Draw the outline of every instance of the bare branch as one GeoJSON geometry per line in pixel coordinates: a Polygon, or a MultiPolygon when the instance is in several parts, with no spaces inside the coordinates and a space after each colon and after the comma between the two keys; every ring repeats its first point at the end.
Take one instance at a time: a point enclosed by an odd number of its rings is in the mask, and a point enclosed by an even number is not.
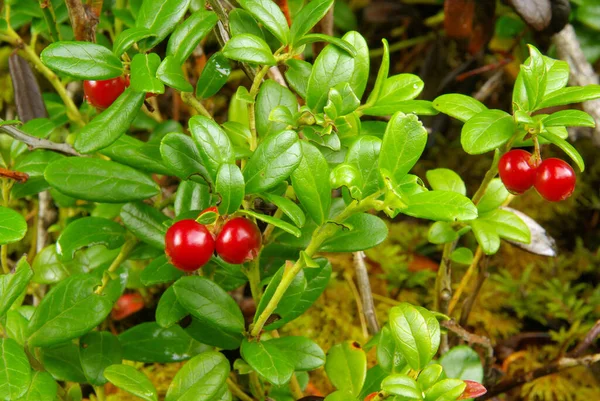
{"type": "MultiPolygon", "coordinates": [[[[0,131],[5,133],[17,140],[26,144],[30,150],[37,149],[44,149],[51,150],[62,153],[75,156],[83,156],[79,153],[68,144],[64,143],[58,143],[43,139],[27,134],[15,127],[8,125],[0,126],[0,131]]],[[[0,119],[0,123],[4,120],[0,119]]]]}
{"type": "Polygon", "coordinates": [[[574,350],[569,353],[568,356],[574,358],[581,356],[596,340],[600,335],[600,319],[595,324],[589,331],[582,341],[576,346],[574,350]]]}
{"type": "Polygon", "coordinates": [[[95,12],[101,10],[102,6],[102,1],[95,1],[91,8],[83,4],[82,0],[65,0],[68,10],[70,20],[73,27],[74,35],[76,40],[80,41],[95,42],[96,40],[95,30],[99,20],[99,15],[95,12]]]}
{"type": "Polygon", "coordinates": [[[371,288],[366,265],[364,260],[365,256],[364,252],[360,251],[354,253],[354,262],[356,277],[358,285],[358,289],[361,297],[363,310],[362,310],[365,317],[370,334],[374,335],[378,333],[380,329],[375,310],[371,288]]]}

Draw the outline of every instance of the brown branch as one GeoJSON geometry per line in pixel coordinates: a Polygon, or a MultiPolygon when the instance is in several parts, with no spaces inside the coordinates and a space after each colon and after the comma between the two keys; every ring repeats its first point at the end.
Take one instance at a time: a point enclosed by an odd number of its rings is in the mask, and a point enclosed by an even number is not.
{"type": "Polygon", "coordinates": [[[362,302],[362,311],[365,317],[370,335],[374,335],[378,333],[380,329],[375,310],[371,288],[366,265],[364,260],[365,256],[364,252],[360,251],[354,253],[354,262],[357,284],[358,282],[358,288],[362,302]]]}
{"type": "MultiPolygon", "coordinates": [[[[28,134],[10,125],[0,126],[0,131],[5,133],[17,140],[26,144],[30,150],[37,149],[46,149],[70,155],[81,156],[81,154],[79,153],[68,144],[64,143],[58,143],[36,137],[28,134]]],[[[4,120],[0,119],[0,123],[4,120]]]]}
{"type": "Polygon", "coordinates": [[[95,42],[96,40],[96,35],[95,33],[96,27],[99,22],[99,13],[95,12],[101,10],[102,6],[102,1],[94,1],[91,7],[83,4],[82,0],[65,0],[74,34],[76,40],[80,41],[95,42]]]}
{"type": "Polygon", "coordinates": [[[484,369],[487,377],[491,371],[494,357],[494,348],[489,338],[471,333],[462,327],[453,320],[446,320],[439,324],[457,335],[470,345],[475,344],[481,345],[486,350],[485,354],[484,369]]]}
{"type": "Polygon", "coordinates": [[[582,341],[567,355],[570,357],[575,358],[581,356],[596,340],[600,335],[600,319],[595,324],[589,331],[582,341]]]}
{"type": "Polygon", "coordinates": [[[25,182],[29,179],[29,175],[25,173],[11,170],[1,167],[0,168],[0,176],[6,177],[14,180],[20,183],[24,183],[25,182]]]}
{"type": "Polygon", "coordinates": [[[461,310],[461,316],[459,322],[461,326],[466,326],[473,306],[478,295],[485,281],[489,275],[487,269],[489,262],[489,258],[485,258],[485,261],[480,262],[477,273],[477,279],[474,290],[471,292],[465,301],[461,310]]]}

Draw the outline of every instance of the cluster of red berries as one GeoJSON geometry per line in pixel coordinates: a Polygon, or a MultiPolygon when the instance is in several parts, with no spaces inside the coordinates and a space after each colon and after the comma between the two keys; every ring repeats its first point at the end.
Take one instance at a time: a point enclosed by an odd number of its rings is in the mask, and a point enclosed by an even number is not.
{"type": "Polygon", "coordinates": [[[258,255],[262,242],[262,235],[255,223],[243,217],[235,217],[225,222],[215,234],[205,226],[192,219],[181,220],[173,224],[168,230],[165,237],[166,247],[165,251],[171,263],[178,269],[189,272],[197,270],[208,262],[215,252],[226,262],[232,264],[239,264],[253,260],[258,255]]]}
{"type": "Polygon", "coordinates": [[[499,174],[502,181],[508,191],[514,194],[522,194],[533,186],[544,199],[554,202],[567,199],[574,192],[576,181],[576,176],[574,171],[570,165],[560,159],[554,158],[549,158],[541,161],[532,157],[531,153],[520,149],[515,149],[504,154],[499,161],[499,174]]]}

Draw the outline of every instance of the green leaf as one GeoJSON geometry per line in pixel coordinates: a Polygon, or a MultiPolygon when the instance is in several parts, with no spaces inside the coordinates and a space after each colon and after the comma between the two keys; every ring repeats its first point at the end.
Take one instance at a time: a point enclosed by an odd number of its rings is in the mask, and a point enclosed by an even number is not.
{"type": "Polygon", "coordinates": [[[370,94],[366,103],[369,107],[373,105],[380,99],[383,89],[388,77],[389,73],[390,61],[388,40],[382,38],[383,51],[382,60],[374,86],[370,94]]]}
{"type": "Polygon", "coordinates": [[[283,337],[260,342],[244,340],[241,347],[241,354],[245,361],[256,371],[269,382],[275,385],[280,386],[289,382],[294,371],[306,371],[316,369],[324,364],[325,360],[325,355],[321,349],[317,344],[305,337],[283,337]]]}
{"type": "Polygon", "coordinates": [[[278,208],[298,227],[303,227],[306,221],[306,217],[303,211],[298,205],[288,198],[270,193],[266,193],[259,195],[264,199],[272,203],[278,208]]]}
{"type": "Polygon", "coordinates": [[[112,333],[105,331],[95,331],[87,334],[81,338],[79,343],[80,347],[79,351],[81,366],[86,377],[91,385],[100,386],[106,384],[107,380],[104,376],[104,370],[108,367],[112,365],[121,363],[122,353],[120,344],[117,338],[112,333]]]}
{"type": "Polygon", "coordinates": [[[543,100],[546,92],[547,78],[547,71],[544,59],[538,49],[531,45],[528,45],[530,54],[530,56],[520,68],[523,81],[527,95],[530,108],[534,110],[543,100]]]}
{"type": "Polygon", "coordinates": [[[183,74],[181,65],[177,61],[174,56],[167,56],[159,66],[156,72],[156,77],[163,83],[182,92],[193,92],[193,87],[187,80],[183,74]]]}
{"type": "Polygon", "coordinates": [[[460,176],[455,172],[449,169],[443,168],[439,168],[437,169],[429,170],[426,174],[427,179],[432,189],[437,190],[450,191],[458,193],[462,195],[466,195],[466,187],[460,176]]]}
{"type": "Polygon", "coordinates": [[[294,44],[314,27],[326,14],[333,4],[334,0],[315,0],[305,5],[294,17],[290,32],[291,38],[291,43],[294,44]]]}
{"type": "Polygon", "coordinates": [[[177,296],[178,301],[188,312],[202,323],[225,332],[237,334],[244,332],[244,319],[240,308],[230,295],[215,283],[204,277],[196,276],[181,277],[174,285],[174,289],[177,296]]]}
{"type": "Polygon", "coordinates": [[[496,178],[491,181],[479,203],[477,204],[478,212],[481,214],[496,209],[502,205],[510,195],[502,182],[499,178],[496,178]]]}
{"type": "Polygon", "coordinates": [[[332,188],[336,189],[341,187],[345,187],[349,190],[350,196],[354,199],[360,199],[364,198],[360,189],[363,186],[361,174],[355,166],[350,164],[343,163],[336,166],[331,172],[330,177],[330,181],[332,188]]]}
{"type": "MultiPolygon", "coordinates": [[[[243,334],[230,332],[210,325],[200,321],[192,316],[190,325],[185,328],[186,333],[200,343],[227,350],[234,350],[239,349],[243,338],[243,334]]],[[[234,281],[236,289],[247,281],[246,280],[234,281]]],[[[216,271],[215,276],[215,281],[218,280],[218,274],[223,272],[216,271]]]]}
{"type": "Polygon", "coordinates": [[[162,327],[167,328],[172,326],[188,315],[188,311],[178,302],[175,292],[172,286],[167,288],[160,298],[156,311],[156,322],[162,327]]]}
{"type": "Polygon", "coordinates": [[[113,143],[128,130],[144,101],[144,94],[127,88],[124,93],[119,96],[116,101],[84,127],[76,137],[74,145],[75,149],[84,154],[93,152],[105,148],[113,143]]]}
{"type": "Polygon", "coordinates": [[[194,116],[189,121],[189,127],[193,138],[198,147],[202,163],[208,171],[213,182],[222,163],[235,163],[235,158],[231,142],[221,127],[215,122],[204,116],[194,116]]]}
{"type": "Polygon", "coordinates": [[[15,340],[8,338],[0,338],[0,399],[5,400],[16,400],[27,392],[31,381],[31,367],[28,359],[22,347],[15,340]]]}
{"type": "Polygon", "coordinates": [[[136,27],[141,27],[146,28],[156,35],[155,37],[143,40],[139,44],[142,51],[146,51],[163,41],[170,32],[174,29],[186,12],[191,0],[144,0],[137,15],[136,22],[136,27]]]}
{"type": "Polygon", "coordinates": [[[431,364],[424,368],[419,374],[417,381],[421,389],[428,389],[434,385],[439,379],[444,371],[444,368],[439,364],[431,364]]]}
{"type": "Polygon", "coordinates": [[[315,61],[311,74],[308,81],[306,102],[310,108],[317,111],[321,111],[326,104],[329,89],[341,83],[349,83],[356,96],[360,99],[364,92],[369,70],[369,64],[368,47],[363,37],[358,32],[348,32],[342,39],[354,47],[357,53],[355,57],[350,56],[347,52],[334,45],[328,45],[319,55],[315,61]]]}
{"type": "Polygon", "coordinates": [[[103,244],[109,249],[115,249],[120,247],[124,244],[126,231],[124,227],[114,221],[98,217],[83,217],[70,223],[61,234],[58,239],[56,245],[56,250],[62,261],[67,262],[72,261],[77,250],[99,244],[103,244]]]}
{"type": "Polygon", "coordinates": [[[149,198],[159,193],[158,185],[152,179],[132,168],[113,162],[99,159],[71,157],[61,159],[49,164],[44,173],[45,178],[50,185],[62,193],[76,198],[94,202],[109,203],[121,203],[149,198]]]}
{"type": "Polygon", "coordinates": [[[43,175],[46,167],[51,162],[64,157],[60,154],[49,151],[38,150],[27,154],[14,165],[14,170],[28,174],[30,178],[24,183],[15,183],[12,188],[11,192],[11,196],[14,200],[25,196],[29,196],[37,194],[49,188],[50,186],[45,180],[43,175]]]}
{"type": "Polygon", "coordinates": [[[453,262],[466,265],[470,265],[473,261],[474,256],[472,251],[467,248],[461,247],[454,250],[451,255],[450,258],[453,262]]]}
{"type": "Polygon", "coordinates": [[[13,304],[26,289],[29,282],[33,276],[33,272],[25,257],[22,257],[17,264],[15,271],[15,273],[2,275],[0,277],[0,317],[4,316],[13,304]]]}
{"type": "Polygon", "coordinates": [[[490,255],[495,254],[498,250],[500,246],[500,236],[496,233],[496,229],[493,223],[483,220],[477,219],[470,223],[474,234],[477,241],[486,255],[490,255]]]}
{"type": "Polygon", "coordinates": [[[223,387],[227,387],[225,383],[230,370],[229,362],[221,353],[210,351],[196,356],[189,361],[177,372],[169,388],[165,397],[165,401],[200,401],[217,400],[216,396],[220,394],[223,387]]]}
{"type": "Polygon", "coordinates": [[[307,89],[308,81],[312,71],[312,65],[306,61],[294,59],[286,60],[287,69],[284,74],[289,86],[299,95],[305,100],[307,96],[307,89]]]}
{"type": "Polygon", "coordinates": [[[103,46],[87,42],[65,41],[59,41],[51,44],[44,49],[39,57],[46,66],[55,71],[74,78],[93,80],[104,80],[117,77],[123,74],[123,66],[119,58],[108,49],[103,46]]]}
{"type": "Polygon", "coordinates": [[[172,175],[173,173],[163,162],[160,153],[160,145],[156,142],[148,143],[127,135],[121,135],[114,143],[99,152],[108,157],[113,161],[133,167],[137,169],[152,173],[167,175],[172,175]]]}
{"type": "Polygon", "coordinates": [[[452,401],[458,399],[461,395],[466,387],[466,383],[464,381],[456,379],[445,379],[436,383],[435,385],[425,392],[425,401],[452,401]]]}
{"type": "Polygon", "coordinates": [[[296,97],[291,91],[272,80],[267,80],[261,86],[257,96],[255,109],[256,119],[256,129],[259,136],[265,138],[270,135],[278,133],[284,130],[288,124],[268,120],[271,113],[277,106],[281,106],[288,110],[293,115],[297,113],[298,109],[298,103],[296,97]]]}
{"type": "Polygon", "coordinates": [[[228,59],[224,56],[222,52],[216,52],[207,61],[198,80],[196,88],[196,97],[202,99],[206,99],[216,94],[226,83],[231,73],[231,65],[228,59]]]}
{"type": "Polygon", "coordinates": [[[376,216],[365,213],[360,213],[352,216],[342,223],[352,228],[350,229],[343,229],[334,236],[324,241],[320,249],[322,252],[351,252],[369,249],[383,242],[387,236],[388,230],[385,222],[376,216]]]}
{"type": "Polygon", "coordinates": [[[374,194],[379,188],[380,182],[380,176],[378,168],[378,162],[382,141],[377,137],[366,135],[362,135],[352,143],[347,152],[345,158],[345,162],[356,167],[362,175],[362,186],[361,190],[364,197],[374,194]]]}
{"type": "Polygon", "coordinates": [[[257,219],[265,222],[283,230],[297,237],[301,237],[301,230],[293,225],[282,220],[269,215],[259,213],[249,210],[240,210],[239,213],[251,216],[257,219]]]}
{"type": "Polygon", "coordinates": [[[251,34],[241,34],[231,38],[223,48],[222,52],[224,56],[230,59],[248,63],[270,65],[275,65],[277,62],[268,45],[264,40],[251,34]]]}
{"type": "Polygon", "coordinates": [[[54,401],[59,387],[52,377],[48,372],[34,371],[31,379],[31,383],[26,393],[16,401],[54,401]]]}
{"type": "Polygon", "coordinates": [[[587,86],[569,87],[557,90],[545,96],[544,99],[538,107],[539,109],[564,105],[583,102],[589,100],[600,98],[600,85],[585,85],[587,86]]]}
{"type": "Polygon", "coordinates": [[[186,135],[178,133],[169,133],[162,139],[160,147],[160,153],[165,164],[180,178],[184,180],[190,180],[202,183],[211,182],[211,178],[206,168],[201,162],[200,151],[192,138],[186,135]]]}
{"type": "Polygon", "coordinates": [[[159,211],[149,205],[142,202],[124,204],[120,214],[121,219],[126,228],[141,240],[158,249],[164,249],[165,245],[164,238],[166,230],[165,222],[170,219],[159,211]]]}
{"type": "Polygon", "coordinates": [[[271,135],[262,141],[252,156],[248,161],[243,171],[246,184],[246,194],[258,193],[272,188],[286,179],[290,176],[301,162],[302,158],[302,148],[296,132],[290,130],[271,135]]]}
{"type": "Polygon", "coordinates": [[[24,237],[27,231],[27,224],[23,216],[19,213],[7,207],[0,206],[0,245],[12,243],[19,241],[24,237]]]}
{"type": "Polygon", "coordinates": [[[555,134],[548,131],[546,131],[539,134],[539,136],[547,140],[557,146],[567,154],[577,165],[580,171],[583,172],[585,168],[584,160],[577,150],[569,143],[555,134]]]}
{"type": "Polygon", "coordinates": [[[41,357],[41,361],[44,367],[52,376],[56,381],[66,381],[83,383],[87,381],[81,366],[79,354],[79,347],[71,341],[54,347],[44,348],[40,349],[41,357]]]}
{"type": "Polygon", "coordinates": [[[29,326],[30,337],[28,342],[32,346],[51,346],[86,334],[105,319],[112,309],[112,302],[108,297],[95,294],[93,289],[101,283],[95,277],[84,275],[75,275],[64,280],[51,290],[42,300],[31,319],[29,326]]]}
{"type": "Polygon", "coordinates": [[[452,348],[441,357],[439,363],[443,366],[445,374],[449,378],[474,381],[482,384],[484,377],[484,373],[481,360],[477,352],[468,346],[466,345],[460,345],[452,348]]]}
{"type": "Polygon", "coordinates": [[[531,240],[531,235],[528,226],[515,214],[507,210],[496,209],[496,210],[481,215],[478,220],[484,221],[495,228],[497,234],[502,238],[514,241],[528,244],[531,240]]]}
{"type": "Polygon", "coordinates": [[[476,115],[484,111],[488,110],[487,107],[477,100],[469,96],[458,94],[447,94],[437,97],[433,102],[433,107],[437,110],[461,121],[466,122],[476,115]]]}
{"type": "Polygon", "coordinates": [[[422,390],[415,380],[408,376],[403,374],[394,374],[396,375],[391,375],[382,381],[382,389],[388,393],[400,396],[404,399],[413,400],[422,400],[422,390]]]}
{"type": "Polygon", "coordinates": [[[325,34],[311,33],[312,34],[307,34],[297,41],[296,46],[297,47],[305,46],[306,44],[318,42],[324,42],[329,43],[336,46],[350,55],[350,56],[355,57],[357,53],[353,46],[344,40],[336,37],[330,36],[325,34]]]}
{"type": "Polygon", "coordinates": [[[229,22],[231,35],[235,36],[246,33],[254,35],[264,40],[265,38],[263,31],[257,22],[251,14],[245,10],[241,8],[234,8],[229,14],[229,22]]]}
{"type": "Polygon", "coordinates": [[[349,341],[333,346],[328,352],[325,366],[325,370],[330,381],[338,390],[347,392],[356,397],[360,392],[365,381],[367,370],[367,361],[366,354],[358,343],[349,341]]]}
{"type": "Polygon", "coordinates": [[[298,165],[292,174],[292,184],[298,199],[309,215],[317,224],[321,225],[326,219],[329,213],[329,209],[331,204],[331,188],[329,178],[329,167],[325,158],[319,150],[315,147],[306,142],[302,142],[301,145],[302,156],[298,165]]]}
{"type": "Polygon", "coordinates": [[[390,327],[397,341],[398,346],[410,367],[415,370],[419,370],[425,367],[432,359],[436,353],[440,343],[440,328],[439,323],[433,314],[425,309],[404,302],[390,310],[390,327]]]}
{"type": "Polygon", "coordinates": [[[332,393],[331,393],[325,397],[324,401],[359,401],[359,399],[355,397],[351,393],[344,391],[336,391],[332,393]]]}
{"type": "Polygon", "coordinates": [[[356,96],[348,83],[338,85],[334,88],[331,88],[329,91],[327,104],[324,108],[325,113],[332,119],[335,119],[339,116],[345,116],[355,111],[360,105],[360,101],[356,96]]]}
{"type": "Polygon", "coordinates": [[[515,129],[515,124],[512,116],[505,112],[500,110],[487,110],[477,114],[468,120],[463,127],[461,133],[461,143],[465,151],[470,154],[481,154],[495,149],[503,145],[514,135],[515,129]]]}
{"type": "Polygon", "coordinates": [[[178,25],[174,32],[170,36],[167,47],[167,56],[173,56],[174,60],[181,66],[188,58],[204,37],[211,31],[218,21],[218,16],[213,12],[202,9],[193,13],[182,23],[178,25]]]}
{"type": "Polygon", "coordinates": [[[441,221],[436,221],[430,228],[428,234],[428,239],[430,243],[437,244],[444,244],[458,239],[458,233],[453,229],[451,224],[441,221]]]}
{"type": "Polygon", "coordinates": [[[389,374],[394,373],[401,373],[406,371],[407,363],[398,346],[395,338],[388,324],[381,329],[379,342],[377,345],[377,351],[376,355],[379,366],[389,374]]]}
{"type": "MultiPolygon", "coordinates": [[[[545,56],[542,56],[546,69],[546,81],[545,96],[547,96],[553,92],[563,88],[567,85],[569,77],[569,66],[567,62],[560,60],[555,60],[545,56]]],[[[530,104],[528,97],[523,74],[519,73],[514,85],[513,96],[513,109],[528,112],[534,109],[530,104]]],[[[529,59],[524,62],[529,63],[529,59]]]]}
{"type": "Polygon", "coordinates": [[[129,49],[133,44],[142,40],[143,39],[152,37],[157,36],[146,28],[135,28],[130,28],[123,31],[115,38],[113,45],[113,52],[118,58],[129,49]]]}
{"type": "Polygon", "coordinates": [[[33,307],[29,306],[22,306],[15,309],[12,309],[7,312],[5,319],[2,319],[4,330],[7,338],[11,338],[17,342],[21,346],[25,345],[27,338],[28,315],[26,316],[30,310],[33,314],[33,307]]]}
{"type": "Polygon", "coordinates": [[[160,56],[155,53],[150,53],[148,54],[136,54],[133,58],[130,65],[131,71],[131,88],[136,91],[160,94],[164,93],[164,85],[156,76],[157,70],[161,62],[160,56]]]}
{"type": "Polygon", "coordinates": [[[188,359],[207,350],[207,346],[199,343],[189,336],[180,326],[176,325],[169,328],[161,328],[156,322],[149,322],[136,325],[118,336],[123,350],[123,359],[148,363],[166,363],[183,361],[188,359]]]}
{"type": "Polygon", "coordinates": [[[578,110],[562,110],[545,117],[542,121],[545,127],[558,126],[570,126],[591,127],[595,127],[595,121],[590,115],[585,112],[578,110]]]}
{"type": "MultiPolygon", "coordinates": [[[[286,290],[281,300],[272,314],[276,315],[280,317],[284,317],[292,311],[302,296],[306,289],[307,283],[303,269],[294,276],[289,286],[286,290]]],[[[275,293],[284,276],[291,266],[289,262],[286,262],[275,274],[271,279],[257,307],[254,319],[254,323],[265,309],[275,293]]]]}
{"type": "Polygon", "coordinates": [[[289,44],[290,32],[285,16],[277,4],[271,0],[240,0],[239,4],[246,10],[279,40],[283,45],[289,44]]]}
{"type": "Polygon", "coordinates": [[[387,126],[383,140],[379,157],[379,168],[387,170],[391,174],[391,178],[396,182],[400,182],[405,175],[409,172],[416,163],[424,150],[427,140],[427,132],[416,116],[412,115],[406,115],[399,112],[393,115],[387,126]]]}
{"type": "Polygon", "coordinates": [[[418,76],[411,74],[400,74],[387,78],[384,82],[378,100],[370,107],[363,112],[368,115],[380,116],[393,114],[398,111],[398,104],[401,104],[405,101],[414,99],[420,94],[424,87],[424,83],[418,76]]]}
{"type": "Polygon", "coordinates": [[[220,195],[221,199],[219,206],[219,213],[222,215],[228,215],[238,210],[243,200],[245,187],[244,178],[238,166],[235,164],[223,163],[218,171],[215,182],[215,191],[220,195]]]}
{"type": "Polygon", "coordinates": [[[182,181],[179,186],[176,193],[174,205],[175,212],[178,216],[191,211],[203,211],[211,205],[211,194],[208,186],[190,181],[182,181]]]}
{"type": "Polygon", "coordinates": [[[104,371],[104,375],[108,381],[117,387],[129,393],[146,401],[158,401],[158,397],[156,389],[148,377],[143,373],[129,365],[116,364],[106,368],[104,371]]]}
{"type": "Polygon", "coordinates": [[[140,279],[141,279],[143,285],[148,286],[171,282],[176,280],[183,276],[184,272],[176,268],[168,262],[166,256],[162,255],[151,262],[141,273],[140,279]]]}
{"type": "Polygon", "coordinates": [[[477,218],[477,209],[470,199],[464,196],[455,192],[433,190],[419,193],[412,195],[408,198],[408,206],[400,210],[403,213],[415,217],[439,221],[462,221],[471,220],[477,218]]]}

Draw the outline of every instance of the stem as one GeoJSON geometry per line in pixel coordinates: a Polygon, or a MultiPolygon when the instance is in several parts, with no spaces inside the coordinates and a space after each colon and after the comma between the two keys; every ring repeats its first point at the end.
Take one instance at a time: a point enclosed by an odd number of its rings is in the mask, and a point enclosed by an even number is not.
{"type": "Polygon", "coordinates": [[[181,92],[180,94],[182,101],[197,111],[199,114],[211,119],[213,119],[212,115],[208,112],[201,102],[191,93],[187,92],[181,92]]]}
{"type": "Polygon", "coordinates": [[[303,398],[304,394],[301,388],[297,378],[296,374],[294,373],[291,378],[290,383],[290,389],[294,399],[298,400],[303,398]]]}
{"type": "Polygon", "coordinates": [[[95,293],[99,295],[102,293],[108,283],[111,279],[111,274],[115,272],[118,268],[126,259],[129,254],[136,244],[138,242],[135,240],[127,240],[121,249],[119,253],[103,276],[101,285],[96,289],[95,293]]]}
{"type": "MultiPolygon", "coordinates": [[[[82,156],[73,147],[66,143],[58,143],[45,139],[38,138],[34,136],[27,134],[24,132],[13,126],[7,125],[0,125],[0,131],[10,136],[15,139],[28,145],[30,150],[37,149],[46,149],[74,156],[82,156]]],[[[0,119],[0,123],[4,120],[0,119]]]]}
{"type": "Polygon", "coordinates": [[[260,270],[260,257],[257,256],[250,264],[246,270],[245,273],[249,281],[252,296],[257,306],[262,296],[262,288],[260,284],[261,279],[260,270]]]}
{"type": "Polygon", "coordinates": [[[466,273],[463,277],[458,288],[454,294],[450,302],[449,307],[448,314],[451,315],[454,310],[456,305],[467,286],[478,265],[479,262],[483,254],[481,247],[477,247],[477,249],[473,260],[468,269],[466,273]]]}
{"type": "Polygon", "coordinates": [[[363,313],[365,317],[370,334],[374,335],[378,333],[380,328],[378,323],[373,300],[373,296],[368,275],[368,273],[364,259],[365,255],[363,251],[354,252],[354,262],[356,277],[358,285],[358,289],[362,300],[363,313]]]}
{"type": "Polygon", "coordinates": [[[10,269],[8,265],[8,250],[7,245],[2,245],[0,248],[1,259],[1,263],[4,274],[8,274],[10,273],[10,269]]]}
{"type": "Polygon", "coordinates": [[[54,13],[52,8],[52,4],[50,0],[40,0],[40,7],[42,11],[45,20],[49,28],[50,35],[53,42],[60,40],[60,35],[57,29],[57,27],[54,13]]]}
{"type": "Polygon", "coordinates": [[[472,202],[477,205],[485,193],[490,183],[494,179],[498,172],[498,166],[501,154],[502,154],[506,151],[498,152],[498,151],[494,153],[494,158],[490,169],[486,173],[483,180],[478,189],[472,198],[472,202]]]}
{"type": "Polygon", "coordinates": [[[255,399],[246,394],[231,378],[227,378],[226,382],[232,394],[240,400],[243,401],[255,401],[255,399]]]}
{"type": "Polygon", "coordinates": [[[94,386],[94,390],[98,401],[106,401],[105,392],[104,386],[94,386]]]}
{"type": "Polygon", "coordinates": [[[436,279],[435,288],[435,296],[434,309],[442,313],[447,314],[448,310],[448,304],[452,295],[451,280],[451,275],[450,256],[456,244],[456,240],[445,244],[443,251],[442,258],[436,279]]]}
{"type": "MultiPolygon", "coordinates": [[[[250,129],[252,134],[250,146],[250,150],[253,151],[256,149],[258,143],[257,136],[256,126],[255,109],[255,103],[251,101],[248,105],[248,113],[250,129]]],[[[252,99],[255,100],[259,90],[261,84],[263,79],[266,75],[270,67],[265,65],[259,70],[254,79],[249,94],[252,99]]]]}
{"type": "MultiPolygon", "coordinates": [[[[115,29],[114,33],[116,38],[121,32],[123,27],[123,23],[119,18],[115,18],[115,29]]],[[[124,9],[125,7],[125,0],[116,0],[115,7],[117,9],[124,9]]]]}
{"type": "MultiPolygon", "coordinates": [[[[425,35],[401,41],[393,43],[389,47],[389,52],[391,53],[399,51],[406,48],[414,46],[418,44],[427,42],[435,39],[436,35],[434,32],[429,34],[425,35]]],[[[376,57],[381,57],[383,54],[383,48],[379,48],[373,50],[369,52],[369,57],[373,58],[376,57]]]]}
{"type": "MultiPolygon", "coordinates": [[[[268,243],[268,241],[271,235],[274,230],[275,226],[271,224],[269,224],[265,229],[263,233],[263,243],[268,243]]],[[[277,209],[275,213],[274,212],[273,217],[279,219],[283,216],[283,212],[281,209],[277,209]]]]}
{"type": "Polygon", "coordinates": [[[65,88],[56,74],[53,72],[42,63],[39,57],[31,47],[24,43],[18,34],[9,26],[7,32],[9,36],[2,37],[14,46],[20,49],[19,54],[28,61],[49,81],[65,104],[68,118],[82,128],[85,124],[85,123],[77,107],[67,93],[65,88]]]}

